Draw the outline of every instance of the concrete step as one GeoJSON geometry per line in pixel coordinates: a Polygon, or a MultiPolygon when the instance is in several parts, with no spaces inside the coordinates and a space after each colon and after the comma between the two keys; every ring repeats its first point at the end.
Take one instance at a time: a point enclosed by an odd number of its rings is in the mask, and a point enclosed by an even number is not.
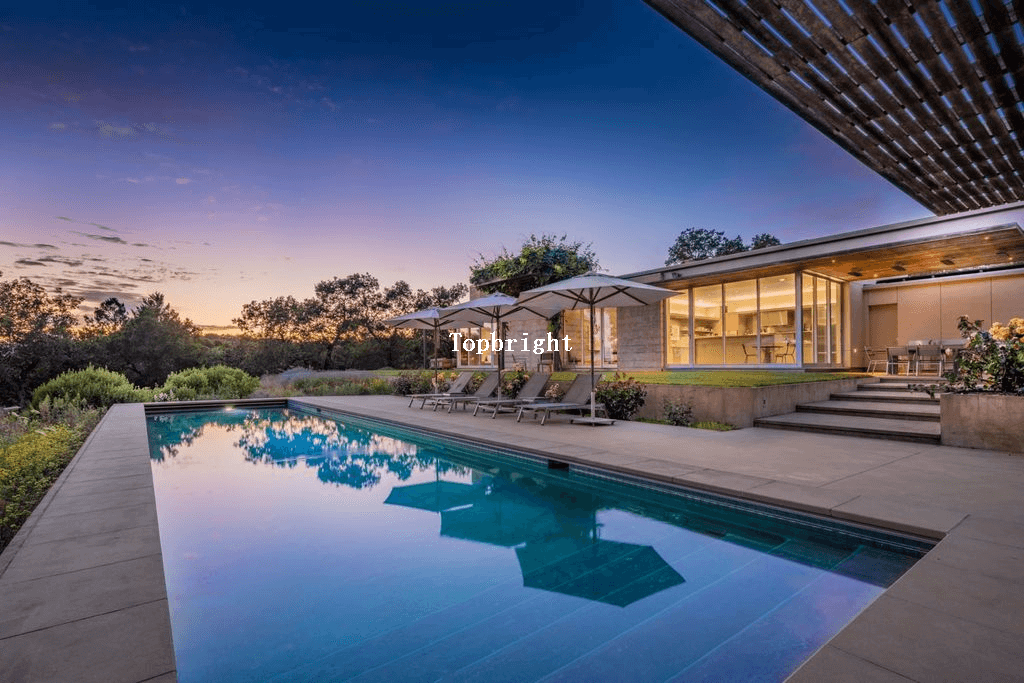
{"type": "Polygon", "coordinates": [[[856,401],[831,400],[797,405],[797,412],[808,413],[817,413],[884,418],[898,420],[913,420],[938,422],[940,418],[940,409],[938,404],[924,404],[900,403],[880,401],[856,401]]]}
{"type": "Polygon", "coordinates": [[[909,382],[904,381],[900,382],[884,382],[859,384],[857,390],[873,392],[879,391],[886,392],[908,392],[912,391],[911,386],[917,384],[923,384],[925,385],[938,384],[934,381],[909,382]]]}
{"type": "Polygon", "coordinates": [[[936,422],[917,421],[816,413],[804,413],[803,412],[756,419],[754,423],[755,427],[760,427],[831,434],[936,444],[940,443],[940,425],[936,422]]]}
{"type": "Polygon", "coordinates": [[[939,405],[938,394],[934,399],[924,392],[894,391],[890,392],[880,391],[851,391],[849,392],[839,392],[831,394],[831,399],[835,400],[852,401],[885,402],[915,404],[939,405]]]}
{"type": "Polygon", "coordinates": [[[946,380],[940,376],[936,375],[917,376],[903,375],[892,375],[888,376],[878,376],[879,383],[944,383],[946,380]]]}

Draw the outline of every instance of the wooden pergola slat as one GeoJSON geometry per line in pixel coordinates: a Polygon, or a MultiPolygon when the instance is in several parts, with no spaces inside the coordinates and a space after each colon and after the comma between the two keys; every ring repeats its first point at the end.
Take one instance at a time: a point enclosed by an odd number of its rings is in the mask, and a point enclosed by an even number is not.
{"type": "Polygon", "coordinates": [[[1019,40],[1022,0],[979,0],[978,4],[948,0],[878,0],[841,3],[837,0],[812,0],[813,7],[801,0],[646,0],[649,4],[695,39],[884,177],[936,213],[943,214],[1024,200],[1024,113],[1020,110],[1024,85],[1024,47],[1019,40]]]}

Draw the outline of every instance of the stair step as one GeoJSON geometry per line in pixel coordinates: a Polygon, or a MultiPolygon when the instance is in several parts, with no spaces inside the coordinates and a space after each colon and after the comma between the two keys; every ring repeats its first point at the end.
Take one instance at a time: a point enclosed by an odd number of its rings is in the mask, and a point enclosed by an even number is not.
{"type": "Polygon", "coordinates": [[[858,390],[873,392],[879,391],[886,392],[907,392],[912,391],[911,386],[914,384],[935,384],[935,382],[910,383],[906,382],[880,382],[876,383],[862,384],[858,385],[858,390]]]}
{"type": "Polygon", "coordinates": [[[852,401],[884,402],[918,404],[939,405],[939,399],[937,395],[934,399],[924,392],[897,391],[893,392],[873,391],[852,391],[848,392],[839,392],[831,394],[831,398],[835,400],[852,401]]]}
{"type": "Polygon", "coordinates": [[[789,414],[755,419],[754,427],[761,427],[821,433],[936,444],[940,442],[940,425],[935,422],[915,421],[818,413],[791,413],[789,414]]]}
{"type": "Polygon", "coordinates": [[[903,375],[894,375],[890,376],[884,376],[878,377],[879,383],[944,383],[946,380],[940,376],[936,375],[919,376],[903,375]]]}
{"type": "Polygon", "coordinates": [[[938,404],[895,403],[880,401],[858,401],[831,400],[797,405],[797,412],[808,413],[819,413],[884,418],[898,420],[913,420],[938,422],[940,418],[940,409],[938,404]]]}

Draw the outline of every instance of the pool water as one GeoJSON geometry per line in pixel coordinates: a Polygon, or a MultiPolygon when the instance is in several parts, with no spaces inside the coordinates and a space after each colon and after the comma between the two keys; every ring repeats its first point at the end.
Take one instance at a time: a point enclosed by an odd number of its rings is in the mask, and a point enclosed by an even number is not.
{"type": "Polygon", "coordinates": [[[324,416],[288,409],[231,410],[158,414],[147,417],[161,539],[179,681],[686,681],[783,680],[916,561],[926,549],[920,544],[776,513],[759,514],[721,499],[706,500],[571,471],[547,469],[544,463],[365,420],[324,416]]]}

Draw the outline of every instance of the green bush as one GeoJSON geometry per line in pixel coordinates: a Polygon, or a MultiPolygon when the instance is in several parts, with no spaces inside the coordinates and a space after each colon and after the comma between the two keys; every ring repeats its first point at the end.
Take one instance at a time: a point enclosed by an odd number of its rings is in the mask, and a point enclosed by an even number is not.
{"type": "Polygon", "coordinates": [[[6,546],[68,462],[72,458],[84,439],[85,431],[61,425],[26,433],[9,445],[0,447],[0,551],[6,546]]]}
{"type": "Polygon", "coordinates": [[[433,372],[415,371],[407,371],[401,373],[393,380],[392,384],[393,392],[398,395],[406,396],[412,394],[433,392],[434,388],[432,384],[433,376],[433,372]]]}
{"type": "Polygon", "coordinates": [[[643,385],[632,378],[616,372],[611,381],[601,381],[596,388],[596,397],[599,403],[603,403],[610,419],[629,420],[644,406],[647,391],[643,385]]]}
{"type": "Polygon", "coordinates": [[[381,378],[357,379],[330,377],[324,378],[310,377],[297,380],[290,386],[302,395],[311,396],[391,394],[395,392],[391,381],[381,378]]]}
{"type": "Polygon", "coordinates": [[[510,398],[517,397],[519,392],[529,379],[530,374],[523,370],[514,370],[505,373],[501,383],[502,396],[510,398]]]}
{"type": "Polygon", "coordinates": [[[47,398],[53,403],[69,404],[78,403],[87,407],[105,408],[116,403],[142,402],[150,399],[150,392],[135,387],[123,374],[91,366],[83,370],[65,372],[35,389],[32,399],[32,408],[38,408],[47,398]]]}
{"type": "Polygon", "coordinates": [[[197,367],[171,373],[163,386],[156,391],[155,401],[214,399],[240,399],[249,397],[259,386],[259,379],[239,369],[221,365],[209,367],[197,367]]]}
{"type": "Polygon", "coordinates": [[[669,425],[689,427],[693,421],[693,414],[692,407],[684,403],[666,399],[663,405],[664,415],[664,419],[669,425]]]}
{"type": "Polygon", "coordinates": [[[998,322],[993,323],[988,331],[981,330],[981,321],[971,321],[965,316],[960,316],[957,328],[967,341],[959,355],[954,369],[945,376],[948,381],[947,389],[958,393],[991,392],[1024,395],[1024,319],[1017,317],[1011,319],[1006,326],[998,322]]]}

